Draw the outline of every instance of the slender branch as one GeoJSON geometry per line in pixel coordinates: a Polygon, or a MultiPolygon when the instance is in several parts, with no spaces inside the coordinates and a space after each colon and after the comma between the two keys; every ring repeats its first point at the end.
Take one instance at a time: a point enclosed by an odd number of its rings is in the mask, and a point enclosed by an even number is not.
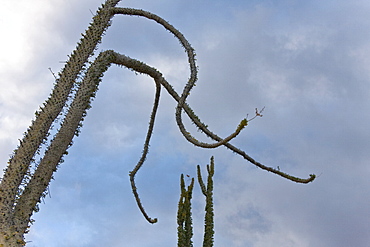
{"type": "Polygon", "coordinates": [[[137,188],[135,182],[135,176],[138,171],[142,166],[146,159],[149,149],[149,145],[153,130],[156,115],[159,103],[160,94],[161,88],[161,84],[156,80],[155,79],[156,89],[155,100],[153,106],[146,138],[144,145],[143,152],[141,157],[139,161],[133,170],[129,173],[132,190],[139,208],[144,216],[147,220],[147,221],[151,223],[155,223],[157,222],[157,218],[153,219],[149,217],[145,211],[144,207],[143,207],[137,191],[137,188]]]}
{"type": "MultiPolygon", "coordinates": [[[[160,77],[159,81],[176,102],[179,102],[180,97],[177,93],[172,87],[162,76],[156,69],[151,67],[140,61],[131,58],[124,55],[119,55],[119,63],[140,73],[144,73],[154,78],[160,77]]],[[[227,142],[223,144],[223,145],[234,152],[238,154],[251,163],[256,166],[262,169],[273,173],[281,176],[294,182],[301,183],[307,183],[311,182],[315,179],[315,175],[311,174],[309,178],[303,179],[298,177],[292,176],[279,170],[264,165],[256,161],[240,149],[227,142]]],[[[183,107],[185,111],[189,117],[199,129],[203,131],[206,135],[214,140],[215,140],[220,142],[224,140],[209,130],[205,124],[200,121],[188,104],[185,103],[183,107]]]]}
{"type": "MultiPolygon", "coordinates": [[[[137,72],[146,74],[150,76],[155,79],[156,83],[158,82],[162,84],[165,88],[173,97],[178,102],[179,97],[170,85],[163,77],[161,73],[154,68],[149,66],[142,62],[120,54],[116,54],[115,59],[116,57],[115,63],[122,65],[128,68],[132,69],[137,72]]],[[[295,182],[302,183],[307,183],[311,181],[315,178],[315,175],[311,175],[310,179],[303,179],[289,175],[273,168],[265,166],[257,162],[246,154],[241,150],[226,142],[224,145],[237,153],[241,155],[253,164],[263,169],[274,173],[295,182]]],[[[135,197],[140,209],[144,215],[144,216],[149,222],[153,223],[151,219],[147,215],[141,204],[139,197],[137,193],[136,188],[134,181],[134,177],[137,172],[141,167],[145,159],[146,155],[149,150],[144,147],[148,147],[146,143],[144,146],[143,156],[134,170],[134,173],[130,172],[130,177],[131,183],[135,197]]],[[[204,124],[200,122],[198,118],[195,118],[192,110],[186,103],[183,108],[190,118],[208,135],[213,139],[222,141],[222,139],[217,136],[210,131],[208,129],[204,124]]]]}

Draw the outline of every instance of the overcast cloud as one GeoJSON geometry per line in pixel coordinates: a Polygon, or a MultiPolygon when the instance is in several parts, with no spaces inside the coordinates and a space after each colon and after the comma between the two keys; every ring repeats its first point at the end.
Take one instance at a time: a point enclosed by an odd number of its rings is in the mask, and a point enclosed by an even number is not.
{"type": "MultiPolygon", "coordinates": [[[[128,175],[140,157],[154,95],[154,84],[149,77],[136,75],[127,69],[112,66],[106,74],[81,131],[50,185],[50,194],[40,206],[40,212],[34,215],[35,222],[26,238],[30,247],[176,246],[176,213],[179,194],[179,178],[181,173],[196,176],[196,165],[206,166],[211,156],[215,155],[215,246],[270,247],[274,246],[295,247],[368,247],[370,242],[370,165],[370,34],[370,1],[322,1],[285,0],[279,1],[181,0],[128,0],[120,2],[119,6],[140,8],[156,13],[181,30],[196,50],[199,68],[199,81],[189,97],[189,103],[201,119],[217,134],[228,136],[246,115],[253,116],[255,109],[265,107],[262,118],[254,119],[232,143],[265,165],[276,167],[287,173],[305,178],[313,173],[319,176],[313,183],[305,185],[293,183],[275,175],[259,169],[222,147],[211,151],[196,148],[182,137],[174,120],[175,102],[163,91],[157,120],[147,162],[137,176],[138,189],[145,207],[151,217],[158,217],[159,223],[152,225],[147,223],[138,210],[131,192],[128,175]]],[[[2,36],[0,43],[0,167],[4,169],[9,156],[52,88],[54,79],[48,68],[57,74],[103,0],[45,0],[21,1],[1,0],[0,29],[2,36]]],[[[187,58],[177,40],[160,26],[143,18],[116,16],[98,51],[112,49],[157,67],[177,90],[181,90],[188,78],[187,58]]],[[[204,198],[196,185],[194,192],[194,246],[202,246],[204,198]]],[[[188,128],[201,138],[191,124],[187,121],[188,128]]]]}

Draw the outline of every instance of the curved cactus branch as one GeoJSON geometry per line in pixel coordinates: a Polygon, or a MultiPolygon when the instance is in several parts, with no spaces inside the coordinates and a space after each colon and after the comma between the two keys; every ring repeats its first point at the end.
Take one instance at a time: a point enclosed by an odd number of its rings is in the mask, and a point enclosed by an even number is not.
{"type": "Polygon", "coordinates": [[[148,152],[160,96],[161,86],[172,96],[177,103],[175,115],[177,124],[184,137],[193,144],[205,148],[213,148],[223,145],[258,167],[298,183],[309,183],[315,179],[315,174],[306,179],[295,177],[276,169],[262,165],[249,156],[243,151],[229,143],[231,139],[235,138],[248,123],[247,119],[242,120],[234,133],[225,138],[221,138],[208,129],[207,125],[202,122],[186,102],[187,98],[197,79],[197,69],[194,50],[183,34],[163,19],[158,16],[146,11],[136,9],[115,7],[120,0],[107,0],[94,16],[93,21],[72,53],[56,80],[53,91],[40,110],[36,114],[36,119],[32,123],[10,161],[0,185],[0,246],[4,243],[9,244],[9,239],[16,239],[18,244],[23,243],[23,236],[40,199],[45,193],[54,173],[71,144],[74,135],[78,135],[84,119],[95,95],[104,73],[112,63],[119,65],[150,76],[154,79],[156,86],[155,98],[143,151],[141,158],[135,167],[130,173],[130,179],[133,192],[138,205],[145,218],[151,223],[155,223],[158,219],[151,219],[146,213],[139,198],[135,182],[135,176],[144,163],[148,152]],[[177,38],[186,51],[190,70],[190,77],[180,96],[165,79],[160,72],[142,62],[110,50],[101,52],[86,71],[85,68],[101,40],[103,34],[111,24],[111,18],[117,14],[141,16],[156,21],[177,38]],[[60,115],[65,115],[60,128],[48,147],[43,157],[32,175],[30,170],[34,158],[49,135],[52,124],[60,115]],[[182,112],[183,110],[193,123],[207,136],[216,143],[204,143],[197,140],[187,131],[182,121],[182,112]],[[79,83],[75,83],[80,75],[84,79],[79,83]],[[72,100],[71,105],[67,105],[68,100],[72,100]],[[66,108],[67,113],[63,113],[66,108]],[[72,93],[73,89],[76,93],[72,93]]]}
{"type": "MultiPolygon", "coordinates": [[[[226,143],[238,135],[243,128],[247,125],[246,119],[243,119],[234,133],[233,133],[224,139],[212,144],[200,142],[193,137],[186,129],[182,121],[181,113],[185,103],[186,99],[190,93],[190,91],[194,86],[197,79],[197,69],[195,55],[195,51],[182,33],[162,18],[150,12],[139,9],[114,7],[110,10],[114,14],[119,14],[137,16],[141,16],[154,21],[161,25],[167,30],[173,34],[179,41],[187,53],[190,70],[190,77],[182,93],[181,97],[177,100],[178,104],[176,108],[176,121],[182,134],[188,141],[197,146],[205,148],[214,148],[222,145],[226,143]]],[[[193,112],[191,119],[198,118],[193,112]]],[[[169,91],[169,92],[173,97],[177,97],[173,93],[169,91]]]]}
{"type": "MultiPolygon", "coordinates": [[[[171,32],[180,42],[186,51],[188,56],[188,60],[190,67],[190,78],[183,91],[181,98],[176,92],[171,85],[164,81],[162,85],[166,88],[168,92],[178,103],[176,110],[176,120],[182,134],[187,140],[197,146],[208,148],[214,148],[223,145],[230,149],[261,169],[274,173],[292,181],[299,183],[307,183],[312,182],[315,178],[316,175],[312,174],[306,179],[295,177],[276,169],[264,165],[256,161],[244,152],[229,143],[230,140],[238,135],[242,129],[246,126],[248,121],[244,119],[241,121],[236,131],[229,136],[223,139],[218,136],[209,130],[206,125],[201,122],[185,101],[197,78],[197,67],[195,63],[195,54],[194,50],[184,36],[179,31],[166,21],[160,17],[147,11],[129,8],[122,8],[114,7],[111,11],[115,14],[134,15],[141,16],[155,21],[163,26],[167,30],[171,32]],[[210,144],[199,142],[187,132],[182,122],[181,113],[182,109],[184,109],[188,116],[199,129],[212,139],[217,141],[219,143],[210,144]]],[[[141,66],[146,67],[143,63],[141,66]]],[[[142,63],[138,61],[137,63],[142,63]]]]}
{"type": "Polygon", "coordinates": [[[147,220],[147,221],[151,223],[155,223],[157,222],[157,218],[152,219],[148,216],[143,207],[138,194],[137,189],[135,182],[135,176],[139,169],[141,168],[145,161],[149,150],[149,145],[152,134],[155,121],[155,118],[157,111],[159,103],[160,93],[161,89],[161,85],[155,78],[156,89],[155,100],[153,106],[146,138],[144,145],[143,152],[141,157],[139,161],[133,170],[129,173],[132,190],[139,208],[144,216],[147,220]]]}

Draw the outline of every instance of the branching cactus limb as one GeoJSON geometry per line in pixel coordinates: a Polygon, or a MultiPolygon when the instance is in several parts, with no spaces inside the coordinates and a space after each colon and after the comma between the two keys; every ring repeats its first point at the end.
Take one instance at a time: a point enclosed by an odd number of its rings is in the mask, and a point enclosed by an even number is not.
{"type": "Polygon", "coordinates": [[[202,191],[206,198],[205,215],[205,223],[203,243],[203,247],[212,247],[214,242],[214,221],[213,198],[213,186],[214,164],[214,157],[212,156],[211,158],[210,165],[207,165],[207,170],[208,174],[207,181],[207,185],[206,187],[204,183],[201,174],[200,166],[198,164],[197,169],[197,171],[198,181],[202,191]]]}
{"type": "MultiPolygon", "coordinates": [[[[247,125],[246,119],[242,120],[238,127],[236,131],[226,138],[216,143],[211,144],[200,142],[190,135],[187,131],[182,121],[181,113],[185,106],[186,99],[190,93],[190,91],[194,86],[197,79],[197,69],[195,56],[195,52],[191,45],[182,33],[162,18],[154,14],[147,11],[137,9],[127,8],[120,8],[116,7],[111,9],[114,14],[119,14],[141,16],[155,21],[162,26],[176,37],[187,53],[190,70],[190,77],[182,93],[180,98],[175,91],[169,90],[168,91],[175,99],[178,103],[176,110],[176,120],[178,125],[181,132],[187,140],[197,146],[205,148],[214,148],[220,146],[229,141],[238,135],[243,128],[247,125]]],[[[199,118],[192,111],[190,117],[194,122],[193,118],[199,118]]]]}
{"type": "Polygon", "coordinates": [[[181,132],[187,140],[197,146],[205,148],[213,148],[223,145],[230,149],[258,167],[299,183],[307,183],[313,181],[316,176],[312,175],[307,179],[296,178],[273,168],[265,166],[257,162],[244,152],[229,143],[232,138],[236,137],[248,123],[247,119],[242,120],[234,133],[225,138],[221,138],[208,129],[207,125],[202,122],[186,102],[187,98],[197,79],[197,69],[194,50],[190,44],[180,32],[162,18],[149,12],[135,9],[115,7],[120,0],[107,0],[98,11],[93,20],[62,70],[58,75],[53,91],[40,110],[36,114],[36,118],[28,129],[11,159],[0,184],[0,246],[24,246],[23,234],[27,232],[32,214],[35,210],[40,199],[45,193],[53,174],[62,160],[63,155],[67,154],[67,149],[71,146],[74,135],[78,135],[84,119],[97,90],[104,73],[112,63],[117,64],[152,77],[156,85],[155,99],[150,119],[149,126],[142,156],[138,163],[130,173],[130,179],[133,192],[138,205],[144,216],[149,222],[154,223],[157,219],[151,219],[145,212],[138,195],[135,183],[135,176],[144,163],[148,152],[150,139],[152,134],[162,85],[177,103],[176,112],[176,120],[181,132]],[[85,68],[101,40],[102,35],[110,25],[112,17],[117,14],[141,16],[156,21],[177,38],[187,53],[190,70],[190,78],[180,96],[166,80],[160,72],[144,63],[113,51],[101,52],[86,72],[85,68]],[[59,130],[52,140],[40,162],[33,173],[31,169],[35,155],[39,153],[42,145],[48,138],[52,124],[63,112],[64,108],[67,110],[59,130]],[[186,113],[192,122],[204,133],[216,143],[209,143],[198,142],[185,128],[182,122],[182,110],[186,113]],[[82,82],[77,83],[78,77],[83,77],[82,82]],[[72,103],[68,106],[67,101],[73,99],[72,103]],[[71,94],[73,90],[77,91],[75,95],[71,94]]]}
{"type": "MultiPolygon", "coordinates": [[[[235,132],[228,137],[222,138],[210,131],[205,124],[201,122],[197,115],[193,112],[186,102],[186,100],[197,79],[197,67],[195,61],[195,53],[189,42],[185,38],[179,31],[167,22],[158,16],[146,11],[127,8],[116,8],[111,9],[116,14],[136,15],[145,17],[153,20],[160,24],[174,35],[181,43],[187,53],[190,70],[190,78],[183,91],[181,98],[166,81],[162,84],[171,96],[176,100],[178,104],[176,110],[176,120],[181,132],[187,140],[197,146],[205,148],[214,148],[223,145],[230,149],[258,167],[281,176],[292,181],[299,183],[307,183],[311,182],[315,179],[315,175],[311,175],[306,179],[299,178],[280,171],[271,167],[266,166],[256,161],[243,151],[229,143],[230,140],[238,135],[243,128],[247,125],[248,121],[247,119],[243,119],[238,126],[235,132]],[[181,113],[183,109],[195,125],[210,138],[218,142],[211,144],[203,143],[198,141],[187,132],[182,122],[181,113]]],[[[256,111],[256,116],[258,116],[258,111],[256,111]]]]}
{"type": "MultiPolygon", "coordinates": [[[[178,232],[178,247],[189,247],[194,246],[191,239],[193,235],[192,224],[191,202],[194,183],[194,178],[192,178],[191,182],[187,189],[186,188],[183,174],[181,174],[180,181],[180,186],[181,190],[177,216],[178,232]]],[[[213,186],[214,164],[214,159],[215,158],[211,157],[211,164],[207,166],[207,170],[208,174],[207,179],[207,186],[204,184],[201,173],[200,166],[197,166],[197,174],[198,180],[201,190],[204,195],[206,199],[205,213],[205,217],[204,222],[205,222],[203,242],[203,247],[212,247],[214,242],[214,222],[213,199],[213,186]]]]}
{"type": "Polygon", "coordinates": [[[156,80],[155,79],[156,85],[156,89],[155,100],[153,106],[146,138],[145,141],[142,155],[138,163],[133,170],[129,173],[132,190],[139,208],[142,213],[147,220],[147,221],[151,223],[155,223],[157,222],[157,218],[152,219],[148,216],[143,207],[138,194],[137,189],[135,182],[135,176],[139,169],[141,168],[145,161],[149,150],[149,145],[153,130],[156,115],[159,103],[161,84],[156,80]]]}

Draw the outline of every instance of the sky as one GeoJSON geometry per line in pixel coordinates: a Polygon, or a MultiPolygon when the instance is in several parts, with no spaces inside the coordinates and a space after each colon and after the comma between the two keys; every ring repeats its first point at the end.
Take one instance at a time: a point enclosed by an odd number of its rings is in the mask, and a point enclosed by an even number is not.
{"type": "MultiPolygon", "coordinates": [[[[179,196],[179,181],[181,173],[194,177],[197,165],[202,165],[203,175],[211,156],[215,157],[214,197],[215,205],[215,246],[256,247],[289,246],[300,247],[367,247],[370,242],[370,151],[370,36],[369,1],[269,0],[252,1],[222,0],[187,1],[173,0],[121,0],[119,6],[146,9],[164,18],[182,32],[196,50],[200,79],[187,100],[197,115],[218,135],[227,137],[246,116],[253,117],[256,108],[264,108],[263,117],[252,121],[232,143],[263,164],[303,178],[315,173],[318,179],[308,184],[297,184],[257,168],[223,147],[206,151],[187,142],[178,129],[175,120],[175,101],[163,91],[148,158],[136,177],[140,196],[149,216],[158,218],[158,224],[149,224],[140,213],[131,191],[128,174],[140,158],[154,96],[154,83],[150,78],[113,65],[105,75],[82,129],[50,184],[49,194],[40,205],[40,211],[33,216],[35,222],[26,238],[28,247],[177,246],[176,213],[179,196]]],[[[47,0],[21,1],[0,0],[0,29],[2,36],[0,43],[0,167],[4,169],[11,154],[34,117],[34,113],[50,94],[54,81],[53,75],[59,72],[103,0],[47,0]]],[[[181,92],[189,76],[186,57],[183,49],[171,34],[153,22],[142,18],[116,16],[97,52],[110,49],[140,60],[160,70],[177,91],[181,92]]],[[[196,183],[193,200],[194,246],[201,246],[203,233],[204,197],[196,183]]],[[[197,138],[207,141],[186,119],[185,124],[197,138]]]]}

